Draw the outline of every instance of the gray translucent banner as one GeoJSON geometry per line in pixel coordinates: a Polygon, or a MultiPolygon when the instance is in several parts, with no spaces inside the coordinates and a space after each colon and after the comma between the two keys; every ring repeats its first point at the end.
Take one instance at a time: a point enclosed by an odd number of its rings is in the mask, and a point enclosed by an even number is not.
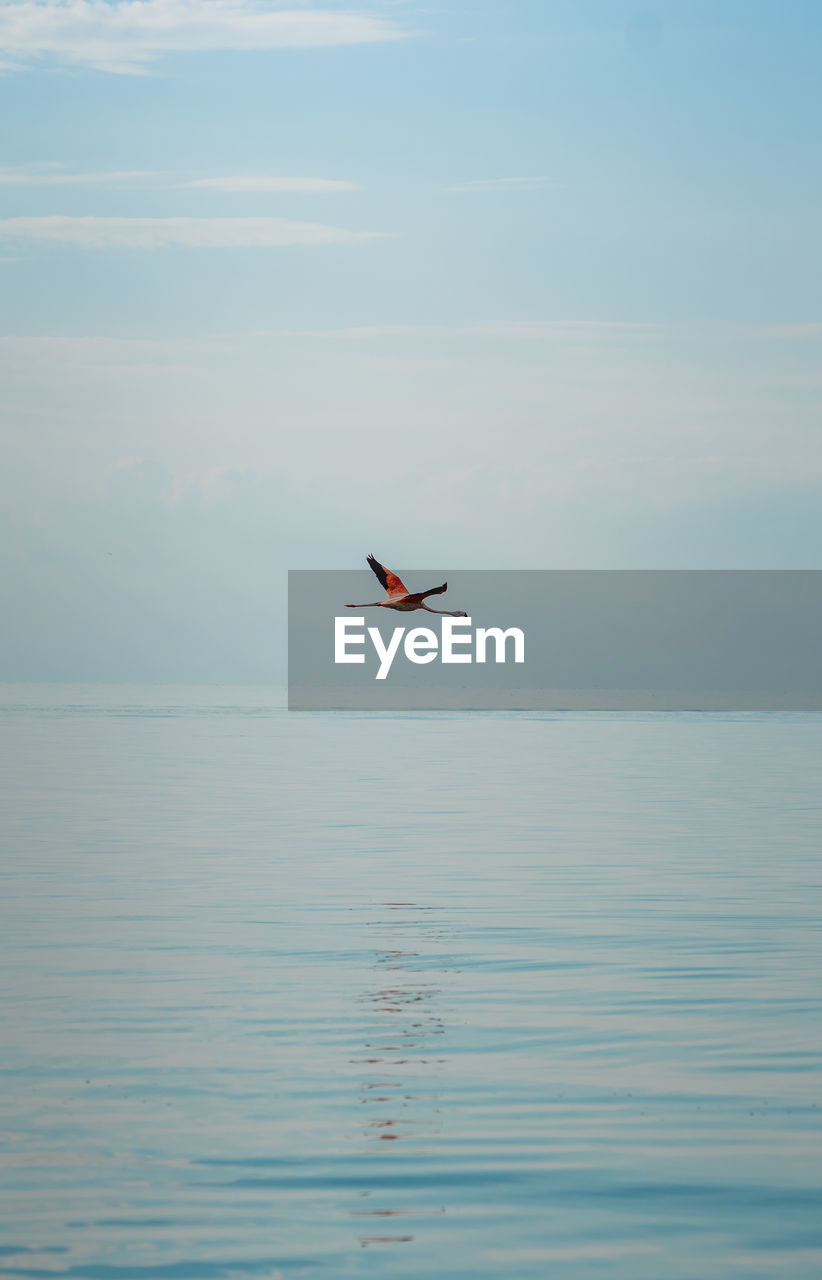
{"type": "Polygon", "coordinates": [[[402,571],[411,593],[448,583],[448,592],[427,597],[431,609],[465,611],[468,617],[454,618],[375,607],[348,609],[346,605],[387,598],[370,571],[290,571],[289,576],[289,708],[294,710],[367,709],[680,710],[822,710],[822,571],[402,571]]]}

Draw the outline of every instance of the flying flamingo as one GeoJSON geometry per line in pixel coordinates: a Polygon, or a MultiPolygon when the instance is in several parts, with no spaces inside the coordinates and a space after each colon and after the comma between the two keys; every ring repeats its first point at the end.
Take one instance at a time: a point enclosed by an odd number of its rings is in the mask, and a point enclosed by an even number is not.
{"type": "Polygon", "coordinates": [[[423,602],[428,596],[444,593],[447,589],[447,582],[441,586],[427,591],[411,594],[398,576],[377,561],[373,554],[368,554],[367,562],[382,586],[388,592],[388,599],[362,604],[348,604],[347,608],[382,607],[402,611],[414,611],[422,609],[432,613],[456,617],[468,617],[465,611],[450,611],[433,609],[423,602]]]}

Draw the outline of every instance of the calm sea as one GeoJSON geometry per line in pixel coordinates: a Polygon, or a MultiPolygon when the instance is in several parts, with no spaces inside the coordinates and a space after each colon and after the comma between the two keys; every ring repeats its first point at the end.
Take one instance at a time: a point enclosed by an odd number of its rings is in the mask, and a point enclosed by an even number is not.
{"type": "Polygon", "coordinates": [[[5,686],[0,697],[3,847],[0,910],[2,1064],[0,1276],[143,1280],[298,1277],[460,1280],[673,1280],[817,1280],[822,1273],[822,927],[822,716],[766,714],[287,714],[271,690],[5,686]]]}

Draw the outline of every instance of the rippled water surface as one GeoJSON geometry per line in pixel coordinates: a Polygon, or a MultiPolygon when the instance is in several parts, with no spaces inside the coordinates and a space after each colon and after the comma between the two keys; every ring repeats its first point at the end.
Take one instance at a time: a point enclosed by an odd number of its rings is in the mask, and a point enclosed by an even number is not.
{"type": "Polygon", "coordinates": [[[127,1280],[315,1276],[653,1280],[761,1277],[815,1280],[822,1274],[820,817],[822,717],[765,715],[288,715],[268,690],[5,687],[0,698],[3,851],[0,908],[2,1055],[0,1276],[127,1280]]]}

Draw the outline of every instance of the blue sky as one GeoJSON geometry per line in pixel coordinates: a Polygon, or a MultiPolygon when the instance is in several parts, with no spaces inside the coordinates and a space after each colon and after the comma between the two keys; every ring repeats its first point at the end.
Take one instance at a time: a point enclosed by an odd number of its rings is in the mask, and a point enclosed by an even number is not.
{"type": "Polygon", "coordinates": [[[0,678],[274,679],[278,677],[284,572],[289,567],[355,567],[369,549],[397,567],[820,567],[820,104],[818,68],[822,13],[815,2],[477,3],[425,8],[403,3],[273,5],[262,0],[6,1],[0,3],[0,111],[7,122],[0,151],[0,374],[4,385],[1,565],[11,620],[0,649],[0,678]]]}

